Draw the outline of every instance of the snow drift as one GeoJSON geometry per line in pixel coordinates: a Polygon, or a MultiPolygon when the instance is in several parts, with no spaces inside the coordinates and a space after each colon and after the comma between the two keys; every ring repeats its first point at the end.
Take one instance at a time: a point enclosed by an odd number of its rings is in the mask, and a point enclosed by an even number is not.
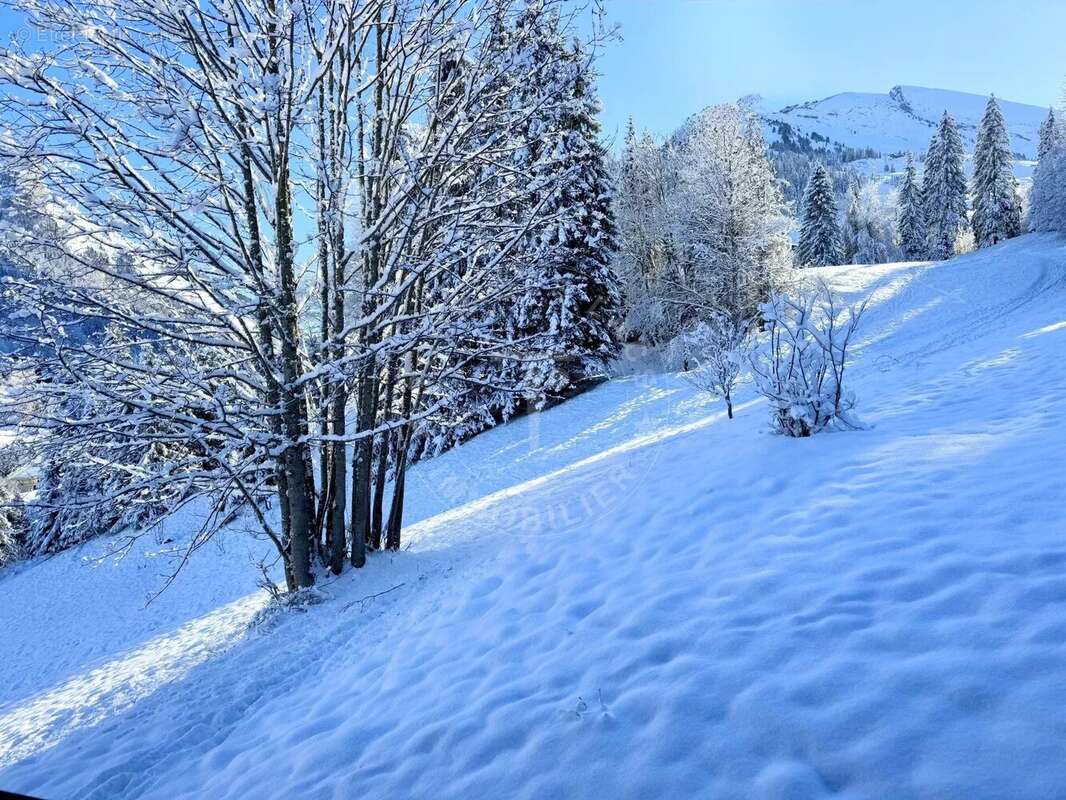
{"type": "Polygon", "coordinates": [[[851,375],[865,429],[799,440],[767,435],[768,409],[742,388],[734,421],[674,375],[618,379],[559,407],[496,429],[411,471],[410,550],[373,558],[368,569],[320,586],[326,601],[245,633],[264,598],[250,592],[257,546],[236,531],[195,556],[185,576],[145,609],[145,593],[157,588],[188,521],[176,520],[117,561],[102,541],[0,575],[0,787],[52,798],[466,797],[1035,798],[1055,797],[1066,782],[1061,740],[1066,727],[1066,562],[1062,513],[1066,498],[1066,435],[1061,416],[1066,385],[1066,239],[1029,236],[948,262],[825,268],[816,272],[849,299],[871,296],[851,375]]]}

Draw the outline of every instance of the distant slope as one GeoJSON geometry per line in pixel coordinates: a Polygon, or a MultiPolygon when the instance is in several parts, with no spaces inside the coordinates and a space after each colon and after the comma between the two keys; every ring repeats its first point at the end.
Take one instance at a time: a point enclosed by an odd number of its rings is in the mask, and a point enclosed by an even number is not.
{"type": "MultiPolygon", "coordinates": [[[[976,130],[988,100],[986,96],[948,90],[896,85],[888,94],[844,92],[824,99],[791,106],[762,116],[769,142],[793,141],[799,144],[806,141],[815,148],[873,149],[886,156],[907,152],[924,153],[935,124],[947,109],[956,120],[968,151],[972,151],[976,130]]],[[[1007,123],[1013,151],[1025,159],[1035,159],[1039,125],[1047,114],[1047,109],[1000,99],[1000,105],[1007,123]]]]}

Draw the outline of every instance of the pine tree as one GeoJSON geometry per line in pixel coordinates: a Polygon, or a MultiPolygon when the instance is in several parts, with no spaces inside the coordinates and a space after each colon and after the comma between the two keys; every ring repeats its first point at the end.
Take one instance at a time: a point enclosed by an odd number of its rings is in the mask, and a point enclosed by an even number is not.
{"type": "Polygon", "coordinates": [[[1049,151],[1053,148],[1057,141],[1058,137],[1058,126],[1052,109],[1049,109],[1048,115],[1042,123],[1039,129],[1039,137],[1037,154],[1038,160],[1042,160],[1049,151]]]}
{"type": "MultiPolygon", "coordinates": [[[[646,291],[650,285],[653,260],[658,238],[652,234],[654,197],[654,185],[649,168],[649,153],[656,153],[658,149],[654,142],[646,142],[638,138],[633,119],[629,117],[622,153],[618,166],[617,189],[614,206],[619,226],[621,271],[628,277],[640,276],[635,287],[625,287],[630,295],[634,288],[641,287],[646,291]]],[[[627,310],[632,307],[632,297],[627,297],[627,310]]]]}
{"type": "Polygon", "coordinates": [[[528,84],[528,103],[536,106],[539,92],[557,99],[551,119],[534,120],[529,133],[529,155],[535,186],[542,174],[552,193],[534,198],[554,221],[534,234],[529,272],[521,278],[526,287],[515,303],[514,332],[517,337],[541,336],[546,357],[529,365],[527,385],[542,387],[539,395],[528,398],[538,408],[553,396],[566,395],[588,379],[602,375],[607,363],[618,355],[619,346],[613,330],[621,307],[620,285],[611,265],[618,238],[612,203],[612,187],[597,117],[600,109],[588,58],[577,45],[569,48],[555,29],[547,27],[531,36],[529,62],[533,71],[528,84]],[[561,174],[571,176],[562,182],[548,179],[561,174]]]}
{"type": "Polygon", "coordinates": [[[925,217],[922,204],[922,188],[918,181],[913,159],[908,153],[906,169],[899,195],[899,216],[897,230],[903,257],[908,260],[919,260],[926,257],[927,247],[925,217]]]}
{"type": "Polygon", "coordinates": [[[930,143],[927,154],[923,182],[923,203],[927,229],[928,257],[936,260],[949,258],[954,254],[955,240],[965,225],[967,208],[966,195],[966,181],[963,165],[964,149],[961,137],[952,116],[946,111],[930,143]]]}
{"type": "Polygon", "coordinates": [[[819,164],[812,175],[805,194],[804,203],[804,213],[797,256],[800,266],[820,266],[840,263],[842,255],[841,250],[841,237],[837,219],[837,208],[833,193],[832,183],[825,167],[819,164]]]}
{"type": "Polygon", "coordinates": [[[1066,230],[1066,149],[1061,142],[1057,142],[1041,159],[1034,173],[1032,189],[1030,197],[1031,202],[1028,221],[1030,230],[1037,231],[1059,231],[1066,230]]]}
{"type": "MultiPolygon", "coordinates": [[[[454,377],[422,390],[428,405],[439,408],[418,427],[411,450],[414,459],[433,456],[513,416],[521,398],[511,388],[520,382],[521,363],[497,353],[486,353],[484,357],[471,358],[469,354],[477,349],[476,341],[463,341],[456,350],[450,371],[454,377]]],[[[475,110],[486,121],[479,127],[476,139],[479,150],[504,154],[469,164],[466,170],[453,172],[444,190],[456,198],[484,198],[495,210],[487,214],[492,228],[502,229],[520,224],[525,198],[524,188],[516,187],[511,170],[499,167],[511,153],[509,140],[501,137],[494,122],[519,112],[518,78],[511,67],[515,44],[507,20],[495,19],[490,37],[485,41],[485,58],[491,65],[493,91],[485,93],[485,104],[475,110]],[[510,198],[510,202],[499,204],[500,198],[510,198]]],[[[455,112],[471,113],[462,102],[468,81],[459,79],[470,66],[446,51],[440,55],[438,86],[451,87],[432,101],[431,109],[441,125],[456,124],[455,112]]],[[[508,311],[513,299],[496,286],[499,297],[495,303],[482,303],[477,312],[485,328],[492,330],[494,337],[506,341],[510,334],[508,311]]],[[[422,289],[428,306],[441,302],[465,279],[465,270],[473,265],[460,264],[422,289]]],[[[501,258],[497,273],[498,286],[506,286],[524,255],[516,252],[512,258],[501,258]]],[[[476,249],[486,263],[501,256],[499,245],[488,243],[476,249]]],[[[392,376],[387,375],[383,383],[383,413],[388,414],[395,392],[388,387],[392,376]]],[[[480,237],[480,230],[457,230],[457,236],[480,237]]],[[[379,470],[387,467],[388,457],[378,460],[379,470]]],[[[385,452],[391,435],[384,434],[385,452]]]]}
{"type": "Polygon", "coordinates": [[[618,355],[619,347],[613,330],[621,307],[620,285],[612,267],[613,256],[618,248],[618,235],[612,201],[613,195],[607,152],[600,140],[600,128],[597,116],[600,110],[589,60],[576,44],[571,53],[572,76],[569,90],[573,104],[571,112],[563,120],[563,147],[567,157],[560,163],[563,170],[573,169],[574,181],[562,184],[565,188],[558,200],[570,217],[556,229],[558,266],[568,288],[559,298],[551,321],[558,320],[556,350],[569,365],[572,379],[579,381],[603,372],[606,364],[618,355]]]}
{"type": "Polygon", "coordinates": [[[1066,183],[1066,155],[1060,129],[1051,110],[1041,126],[1038,153],[1039,160],[1033,175],[1028,222],[1029,229],[1035,231],[1066,230],[1066,183]]]}
{"type": "Polygon", "coordinates": [[[1018,235],[1021,230],[1021,210],[1016,188],[1008,136],[1004,119],[994,97],[989,100],[977,134],[974,155],[972,227],[978,247],[986,247],[1018,235]]]}

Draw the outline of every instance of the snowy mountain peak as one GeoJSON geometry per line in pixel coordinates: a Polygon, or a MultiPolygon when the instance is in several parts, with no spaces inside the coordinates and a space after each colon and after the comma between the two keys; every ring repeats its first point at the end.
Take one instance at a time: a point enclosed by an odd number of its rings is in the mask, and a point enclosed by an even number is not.
{"type": "MultiPolygon", "coordinates": [[[[946,110],[956,119],[967,150],[972,150],[976,130],[990,96],[941,89],[898,85],[891,88],[887,94],[852,92],[839,93],[826,98],[789,106],[763,116],[769,140],[773,142],[791,142],[801,147],[872,150],[884,156],[924,152],[937,121],[946,110]]],[[[1012,148],[1019,157],[1034,159],[1039,125],[1048,113],[1045,108],[999,99],[1000,106],[1008,125],[1012,148]]]]}

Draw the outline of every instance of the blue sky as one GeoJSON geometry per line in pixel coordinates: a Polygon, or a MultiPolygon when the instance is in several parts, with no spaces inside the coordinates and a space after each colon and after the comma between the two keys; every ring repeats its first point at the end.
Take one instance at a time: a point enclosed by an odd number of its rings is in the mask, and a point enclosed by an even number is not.
{"type": "Polygon", "coordinates": [[[638,125],[663,135],[677,127],[687,116],[709,104],[760,93],[773,107],[847,91],[886,92],[897,83],[996,95],[1009,100],[1045,106],[1059,104],[1066,63],[1063,35],[1066,30],[1066,0],[734,0],[604,0],[610,20],[620,24],[624,40],[609,46],[600,63],[604,134],[619,137],[630,114],[638,125]]]}
{"type": "MultiPolygon", "coordinates": [[[[757,92],[773,107],[847,91],[887,92],[893,85],[904,84],[968,91],[1039,105],[1059,104],[1066,67],[1062,38],[1066,28],[1066,0],[744,0],[603,0],[610,20],[621,25],[622,40],[608,45],[600,62],[604,133],[607,138],[620,138],[628,117],[659,135],[673,131],[685,118],[707,105],[757,92]]],[[[8,8],[0,8],[0,39],[21,28],[20,18],[8,8]]]]}

